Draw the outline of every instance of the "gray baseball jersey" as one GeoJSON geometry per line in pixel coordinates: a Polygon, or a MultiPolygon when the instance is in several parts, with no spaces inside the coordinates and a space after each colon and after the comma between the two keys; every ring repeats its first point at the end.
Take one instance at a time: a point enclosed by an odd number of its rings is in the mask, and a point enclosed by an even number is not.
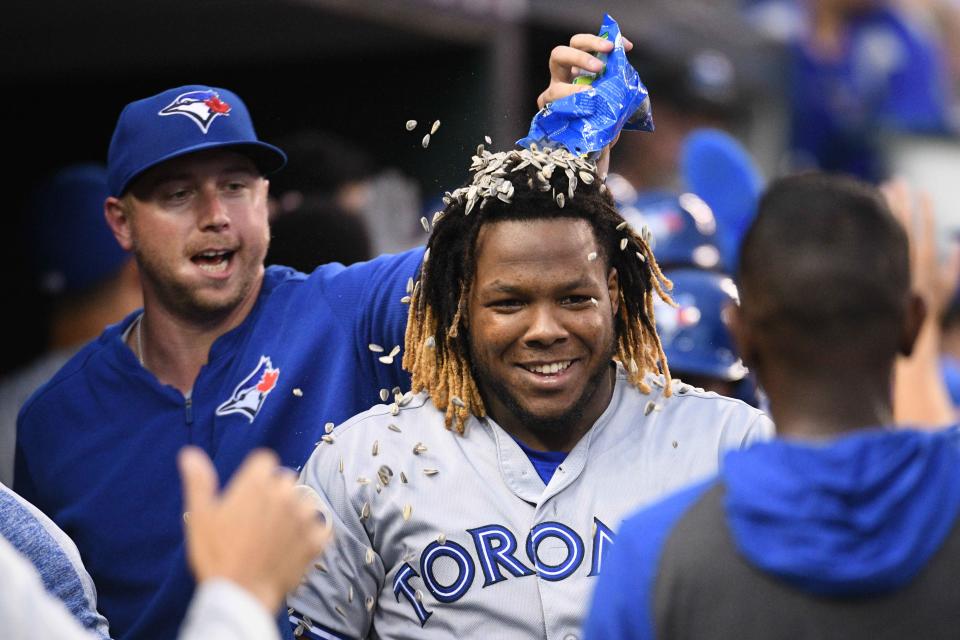
{"type": "Polygon", "coordinates": [[[772,424],[764,414],[741,402],[676,383],[673,397],[663,398],[661,386],[646,395],[628,384],[621,369],[609,407],[565,459],[546,486],[517,442],[491,419],[470,419],[463,437],[444,428],[443,416],[423,393],[412,398],[401,410],[380,404],[342,424],[316,448],[302,472],[301,481],[314,489],[333,512],[336,536],[300,588],[288,598],[291,621],[306,638],[576,638],[587,611],[590,595],[621,520],[634,510],[675,489],[717,473],[723,452],[772,435],[772,424]]]}

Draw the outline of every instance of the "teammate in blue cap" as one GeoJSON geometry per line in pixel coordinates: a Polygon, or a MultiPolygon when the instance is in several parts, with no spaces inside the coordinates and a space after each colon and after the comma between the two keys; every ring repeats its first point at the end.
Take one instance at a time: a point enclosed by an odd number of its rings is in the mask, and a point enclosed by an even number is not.
{"type": "Polygon", "coordinates": [[[324,265],[308,276],[287,268],[262,266],[269,239],[266,175],[284,166],[284,152],[258,139],[241,98],[226,89],[195,85],[171,89],[128,105],[121,113],[109,149],[105,217],[119,245],[134,254],[142,278],[143,306],[81,350],[26,404],[19,417],[14,487],[20,494],[39,507],[74,539],[97,586],[100,606],[117,638],[174,637],[194,588],[183,551],[182,504],[175,462],[178,449],[190,443],[208,452],[221,478],[228,479],[251,449],[263,445],[275,450],[284,466],[298,469],[325,432],[325,423],[337,423],[375,403],[379,390],[410,386],[391,348],[402,344],[407,310],[401,299],[422,258],[422,249],[353,266],[324,265]]]}

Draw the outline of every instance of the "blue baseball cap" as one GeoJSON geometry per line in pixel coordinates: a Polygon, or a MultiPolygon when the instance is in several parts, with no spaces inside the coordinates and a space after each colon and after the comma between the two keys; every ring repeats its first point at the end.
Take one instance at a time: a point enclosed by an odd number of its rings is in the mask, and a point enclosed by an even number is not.
{"type": "Polygon", "coordinates": [[[27,206],[26,233],[40,288],[48,295],[76,294],[86,291],[117,273],[130,257],[117,243],[104,218],[104,201],[107,196],[107,172],[102,165],[80,164],[65,167],[43,182],[32,194],[27,206]]]}
{"type": "Polygon", "coordinates": [[[202,150],[228,147],[250,157],[265,175],[278,170],[286,164],[286,155],[279,148],[258,140],[248,110],[240,98],[229,90],[201,85],[189,85],[168,90],[153,96],[128,104],[121,113],[112,137],[108,153],[108,186],[110,195],[122,196],[133,180],[147,170],[165,161],[202,150]]]}

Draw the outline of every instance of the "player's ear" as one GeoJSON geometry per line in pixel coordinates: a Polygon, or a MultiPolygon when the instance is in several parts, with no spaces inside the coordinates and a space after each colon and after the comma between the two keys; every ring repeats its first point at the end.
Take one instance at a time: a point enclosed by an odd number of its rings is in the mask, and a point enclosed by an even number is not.
{"type": "Polygon", "coordinates": [[[128,207],[121,199],[111,196],[106,199],[104,206],[104,213],[105,219],[115,238],[122,248],[127,251],[131,251],[133,247],[131,233],[128,207]]]}
{"type": "Polygon", "coordinates": [[[608,276],[608,282],[607,282],[609,298],[611,302],[612,311],[614,316],[619,312],[620,294],[618,273],[615,267],[611,267],[608,276]]]}
{"type": "Polygon", "coordinates": [[[899,353],[904,356],[910,356],[912,352],[919,334],[927,317],[927,310],[926,305],[922,297],[916,294],[911,292],[909,300],[907,304],[906,315],[901,331],[899,342],[899,353]]]}

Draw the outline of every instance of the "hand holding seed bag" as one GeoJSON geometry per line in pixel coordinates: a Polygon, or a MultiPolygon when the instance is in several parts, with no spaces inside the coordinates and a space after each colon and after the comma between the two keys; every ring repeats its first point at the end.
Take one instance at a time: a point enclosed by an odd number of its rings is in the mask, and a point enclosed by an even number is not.
{"type": "Polygon", "coordinates": [[[570,47],[558,47],[553,50],[550,60],[551,84],[537,100],[541,110],[533,119],[528,136],[517,143],[528,149],[531,143],[547,146],[563,146],[576,155],[595,154],[612,144],[623,129],[653,131],[653,122],[648,92],[636,72],[626,59],[626,50],[633,46],[622,37],[617,22],[607,15],[604,19],[599,36],[580,34],[572,37],[570,47]],[[579,69],[590,73],[581,76],[575,72],[579,69]],[[590,51],[597,51],[599,56],[590,55],[590,51]]]}

